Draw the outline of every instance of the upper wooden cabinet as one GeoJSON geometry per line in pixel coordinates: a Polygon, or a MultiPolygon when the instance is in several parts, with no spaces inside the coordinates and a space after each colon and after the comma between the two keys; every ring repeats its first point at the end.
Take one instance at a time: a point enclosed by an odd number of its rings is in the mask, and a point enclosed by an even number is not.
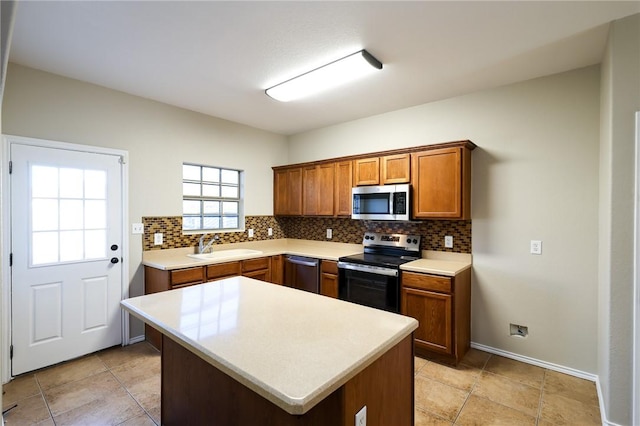
{"type": "Polygon", "coordinates": [[[410,153],[404,153],[372,158],[366,158],[354,160],[354,186],[378,185],[407,183],[410,182],[410,153]]]}
{"type": "Polygon", "coordinates": [[[410,154],[406,153],[407,154],[401,154],[385,156],[380,158],[380,180],[381,184],[398,184],[410,182],[411,177],[410,174],[410,154]]]}
{"type": "Polygon", "coordinates": [[[335,163],[324,163],[319,165],[304,167],[302,180],[303,190],[303,215],[318,216],[332,216],[334,213],[334,190],[335,168],[335,163]]]}
{"type": "Polygon", "coordinates": [[[366,158],[354,160],[353,164],[354,168],[354,186],[378,185],[380,182],[380,160],[378,156],[374,158],[366,158]]]}
{"type": "Polygon", "coordinates": [[[274,215],[302,215],[302,167],[293,167],[274,170],[274,215]]]}
{"type": "Polygon", "coordinates": [[[452,147],[411,153],[412,164],[411,168],[413,189],[412,216],[417,219],[431,219],[435,218],[458,219],[470,219],[470,183],[471,153],[468,147],[452,147]]]}
{"type": "Polygon", "coordinates": [[[350,216],[352,212],[352,188],[353,174],[352,161],[344,161],[335,163],[335,176],[334,199],[334,216],[350,216]]]}

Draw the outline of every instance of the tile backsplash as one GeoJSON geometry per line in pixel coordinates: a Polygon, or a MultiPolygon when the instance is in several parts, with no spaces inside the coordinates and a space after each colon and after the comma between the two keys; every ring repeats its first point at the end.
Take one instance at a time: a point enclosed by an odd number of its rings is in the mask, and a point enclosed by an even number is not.
{"type": "MultiPolygon", "coordinates": [[[[462,253],[471,253],[471,220],[432,220],[405,222],[354,220],[346,218],[284,217],[264,216],[245,216],[245,230],[254,229],[254,237],[250,240],[246,232],[223,232],[217,233],[220,237],[218,244],[222,244],[273,239],[290,238],[358,244],[362,242],[363,232],[368,231],[390,233],[417,234],[422,236],[421,249],[462,253]],[[453,248],[444,248],[444,238],[448,235],[453,236],[453,248]],[[326,236],[326,229],[332,229],[332,239],[328,240],[326,236]],[[268,236],[268,228],[272,228],[274,236],[268,236]]],[[[170,217],[144,217],[143,251],[185,247],[197,247],[201,234],[182,234],[182,216],[172,216],[170,217]],[[163,245],[154,245],[154,234],[159,232],[163,234],[163,245]]]]}

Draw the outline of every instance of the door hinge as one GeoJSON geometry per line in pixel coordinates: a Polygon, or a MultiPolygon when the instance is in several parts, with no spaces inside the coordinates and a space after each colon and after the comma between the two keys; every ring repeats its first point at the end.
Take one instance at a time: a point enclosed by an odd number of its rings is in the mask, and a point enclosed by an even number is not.
{"type": "Polygon", "coordinates": [[[9,174],[12,174],[12,161],[9,161],[9,174]]]}
{"type": "Polygon", "coordinates": [[[14,358],[13,357],[13,352],[14,348],[12,344],[10,347],[10,359],[14,358]]]}
{"type": "Polygon", "coordinates": [[[125,160],[123,156],[120,156],[119,159],[119,163],[121,164],[125,164],[125,160]]]}

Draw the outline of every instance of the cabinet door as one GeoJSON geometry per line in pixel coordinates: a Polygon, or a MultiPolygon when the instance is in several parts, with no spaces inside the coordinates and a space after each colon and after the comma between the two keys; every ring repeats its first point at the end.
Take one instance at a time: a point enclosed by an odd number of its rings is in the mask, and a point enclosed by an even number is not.
{"type": "Polygon", "coordinates": [[[334,213],[334,190],[335,168],[335,163],[325,163],[317,166],[317,175],[318,179],[317,190],[318,201],[317,202],[317,214],[323,216],[332,216],[334,213]]]}
{"type": "MultiPolygon", "coordinates": [[[[412,154],[412,183],[414,187],[413,196],[413,218],[449,218],[466,219],[469,215],[469,206],[470,196],[468,184],[463,188],[463,182],[470,182],[468,178],[469,170],[463,175],[463,148],[445,148],[426,151],[412,154]]],[[[464,158],[466,168],[470,170],[470,163],[468,158],[464,158]]]]}
{"type": "Polygon", "coordinates": [[[311,166],[303,168],[302,182],[303,190],[303,215],[318,215],[318,185],[319,181],[318,174],[318,170],[316,166],[311,166]]]}
{"type": "Polygon", "coordinates": [[[282,169],[274,170],[274,215],[302,215],[302,170],[299,166],[294,168],[282,169]]]}
{"type": "Polygon", "coordinates": [[[266,269],[268,270],[262,270],[247,272],[243,273],[243,276],[263,281],[268,282],[270,282],[271,278],[270,270],[266,269]]]}
{"type": "Polygon", "coordinates": [[[334,206],[334,214],[337,216],[350,216],[352,212],[352,184],[353,180],[352,165],[352,161],[345,161],[335,164],[335,186],[334,193],[335,197],[334,206]]]}
{"type": "Polygon", "coordinates": [[[326,260],[321,261],[321,271],[320,294],[324,295],[329,297],[338,298],[338,273],[337,262],[326,260]]]}
{"type": "Polygon", "coordinates": [[[402,314],[412,317],[419,321],[419,327],[414,332],[414,341],[416,345],[428,350],[450,355],[453,354],[452,336],[453,332],[452,325],[452,296],[450,295],[404,287],[402,288],[402,314]]]}
{"type": "Polygon", "coordinates": [[[284,265],[284,255],[275,255],[277,256],[272,256],[271,261],[271,282],[276,284],[283,285],[284,265]]]}
{"type": "Polygon", "coordinates": [[[380,179],[382,184],[398,184],[410,182],[410,154],[398,154],[396,155],[385,156],[380,159],[380,179]]]}
{"type": "Polygon", "coordinates": [[[374,185],[378,185],[380,182],[379,156],[374,158],[358,159],[354,161],[354,186],[374,185]]]}

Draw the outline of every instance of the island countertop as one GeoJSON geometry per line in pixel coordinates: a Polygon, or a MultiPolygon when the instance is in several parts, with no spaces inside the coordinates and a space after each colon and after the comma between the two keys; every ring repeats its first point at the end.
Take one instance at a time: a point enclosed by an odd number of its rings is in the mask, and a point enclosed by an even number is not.
{"type": "Polygon", "coordinates": [[[120,302],[125,309],[218,369],[291,414],[296,415],[305,413],[413,332],[419,324],[415,319],[245,277],[234,277],[223,280],[129,299],[120,302]]]}

